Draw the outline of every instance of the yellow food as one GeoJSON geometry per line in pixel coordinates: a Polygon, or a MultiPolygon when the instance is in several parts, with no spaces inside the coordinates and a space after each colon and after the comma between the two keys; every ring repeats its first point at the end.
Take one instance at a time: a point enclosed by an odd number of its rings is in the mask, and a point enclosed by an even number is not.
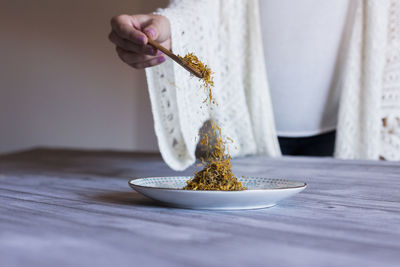
{"type": "MultiPolygon", "coordinates": [[[[226,143],[223,139],[221,129],[214,120],[211,120],[211,131],[203,136],[199,144],[207,151],[205,157],[201,158],[203,169],[195,173],[194,177],[188,181],[186,186],[182,189],[189,190],[210,190],[233,191],[245,190],[246,189],[233,173],[231,163],[231,156],[226,153],[226,143]],[[211,143],[210,140],[215,140],[215,142],[211,143]]],[[[206,98],[203,102],[209,102],[209,104],[216,104],[214,97],[213,99],[212,89],[214,88],[213,73],[209,67],[201,62],[193,53],[189,53],[182,58],[189,64],[203,74],[202,85],[206,93],[206,98]]],[[[233,140],[227,137],[229,141],[233,142],[233,140]]]]}
{"type": "Polygon", "coordinates": [[[214,103],[215,105],[215,101],[212,94],[212,88],[214,87],[213,74],[213,73],[210,68],[199,60],[197,56],[196,56],[192,53],[188,53],[184,57],[180,57],[184,60],[192,67],[196,69],[202,74],[203,78],[201,79],[202,83],[202,86],[207,94],[207,98],[203,101],[205,102],[209,101],[210,103],[214,103]]]}

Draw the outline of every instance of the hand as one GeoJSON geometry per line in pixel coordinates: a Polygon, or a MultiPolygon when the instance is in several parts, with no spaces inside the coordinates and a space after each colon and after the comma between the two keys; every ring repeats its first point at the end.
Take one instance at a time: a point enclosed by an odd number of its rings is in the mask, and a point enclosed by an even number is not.
{"type": "Polygon", "coordinates": [[[160,15],[149,14],[147,15],[121,15],[111,18],[111,24],[112,30],[109,36],[110,41],[116,45],[116,50],[121,60],[131,66],[138,69],[146,68],[160,64],[166,60],[165,55],[148,44],[148,39],[146,34],[152,39],[156,41],[169,50],[171,47],[171,36],[169,20],[165,17],[160,15]]]}

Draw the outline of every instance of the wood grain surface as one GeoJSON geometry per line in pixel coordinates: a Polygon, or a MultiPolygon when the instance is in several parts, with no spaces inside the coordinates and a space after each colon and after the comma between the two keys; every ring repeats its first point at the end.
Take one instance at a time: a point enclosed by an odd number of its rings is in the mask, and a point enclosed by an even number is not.
{"type": "Polygon", "coordinates": [[[84,151],[37,149],[16,154],[0,156],[0,266],[52,266],[266,266],[400,266],[400,163],[369,161],[346,161],[323,158],[288,157],[277,159],[254,157],[235,159],[232,164],[237,175],[249,175],[300,180],[308,183],[308,188],[303,192],[273,208],[243,211],[203,211],[178,209],[162,207],[131,190],[127,180],[137,177],[183,175],[191,175],[194,169],[179,173],[169,170],[158,154],[135,153],[104,151],[84,151]]]}

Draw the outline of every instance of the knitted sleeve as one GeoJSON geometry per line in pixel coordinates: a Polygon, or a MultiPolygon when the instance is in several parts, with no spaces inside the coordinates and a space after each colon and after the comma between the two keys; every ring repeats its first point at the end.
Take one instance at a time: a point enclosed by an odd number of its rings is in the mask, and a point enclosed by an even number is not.
{"type": "MultiPolygon", "coordinates": [[[[200,83],[197,78],[193,77],[183,68],[168,58],[162,65],[146,69],[146,73],[154,121],[155,132],[157,136],[159,148],[165,162],[173,169],[181,170],[195,162],[195,152],[197,141],[197,132],[209,117],[209,111],[207,107],[202,107],[204,93],[200,88],[200,83]]],[[[172,1],[167,8],[158,10],[158,14],[165,16],[169,19],[171,27],[172,50],[175,54],[184,55],[188,52],[193,52],[203,61],[214,55],[209,48],[217,38],[210,30],[217,22],[218,1],[209,0],[191,1],[172,1]],[[206,39],[211,40],[210,44],[206,43],[206,39]]]]}
{"type": "Polygon", "coordinates": [[[379,159],[381,151],[381,124],[382,117],[381,110],[383,85],[382,78],[384,71],[386,59],[385,54],[387,47],[387,30],[388,20],[389,0],[376,1],[372,0],[358,0],[354,24],[345,66],[343,73],[342,89],[336,140],[336,145],[335,156],[346,159],[379,159]]]}
{"type": "Polygon", "coordinates": [[[182,56],[189,52],[193,52],[214,71],[214,80],[215,86],[213,94],[218,106],[209,106],[202,102],[206,97],[198,79],[190,76],[186,70],[169,59],[161,65],[146,69],[147,79],[155,127],[159,148],[165,162],[174,170],[182,170],[195,162],[195,153],[199,130],[208,119],[215,119],[222,129],[222,134],[234,139],[234,144],[228,144],[228,148],[232,156],[254,154],[281,155],[277,141],[264,64],[261,37],[258,18],[258,2],[254,0],[243,1],[231,0],[175,0],[166,8],[157,12],[168,18],[171,26],[172,51],[182,56]]]}
{"type": "Polygon", "coordinates": [[[388,27],[387,36],[386,58],[384,70],[381,108],[382,110],[381,141],[382,143],[380,153],[381,157],[388,160],[400,160],[400,3],[396,0],[391,0],[387,15],[388,20],[387,29],[388,27]]]}

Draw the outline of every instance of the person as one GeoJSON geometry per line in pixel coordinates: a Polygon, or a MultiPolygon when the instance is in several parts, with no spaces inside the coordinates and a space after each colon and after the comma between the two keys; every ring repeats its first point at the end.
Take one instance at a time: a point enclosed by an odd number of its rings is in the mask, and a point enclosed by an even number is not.
{"type": "Polygon", "coordinates": [[[400,10],[395,1],[386,0],[378,2],[371,0],[350,1],[346,0],[330,1],[303,0],[299,1],[284,0],[280,1],[216,1],[204,0],[195,2],[182,0],[171,2],[167,8],[153,14],[122,15],[112,18],[109,38],[116,46],[116,51],[121,60],[136,69],[146,68],[156,130],[161,152],[167,163],[175,169],[182,169],[193,163],[195,143],[192,138],[207,119],[214,118],[225,123],[223,129],[238,142],[239,148],[234,155],[265,154],[272,156],[284,155],[329,156],[335,155],[340,158],[354,158],[400,160],[400,23],[398,19],[400,10]],[[195,87],[194,82],[159,51],[147,44],[148,36],[168,49],[184,54],[192,49],[213,67],[215,73],[216,85],[215,92],[220,108],[206,112],[195,104],[199,102],[198,91],[179,89],[195,87]]]}

